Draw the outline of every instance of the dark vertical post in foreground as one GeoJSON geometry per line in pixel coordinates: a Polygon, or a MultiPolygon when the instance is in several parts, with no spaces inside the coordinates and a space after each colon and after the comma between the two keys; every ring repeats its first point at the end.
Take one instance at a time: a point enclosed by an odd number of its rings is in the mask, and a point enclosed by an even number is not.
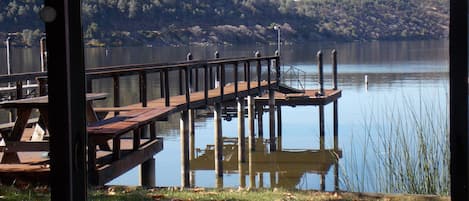
{"type": "Polygon", "coordinates": [[[469,200],[468,187],[469,176],[468,173],[469,168],[468,165],[469,153],[468,140],[468,15],[468,2],[464,0],[450,0],[450,29],[449,33],[450,37],[449,71],[450,83],[450,142],[451,160],[450,164],[451,182],[451,196],[452,200],[469,200]]]}
{"type": "Polygon", "coordinates": [[[87,183],[86,146],[87,141],[86,128],[85,103],[85,76],[83,46],[81,23],[81,1],[67,0],[60,1],[52,0],[45,0],[45,6],[41,12],[41,17],[46,23],[46,35],[50,39],[47,46],[48,58],[48,71],[49,95],[49,104],[55,107],[49,107],[50,121],[50,132],[58,135],[51,135],[50,140],[50,155],[51,171],[50,176],[51,196],[51,200],[57,200],[80,201],[87,200],[87,183]]]}

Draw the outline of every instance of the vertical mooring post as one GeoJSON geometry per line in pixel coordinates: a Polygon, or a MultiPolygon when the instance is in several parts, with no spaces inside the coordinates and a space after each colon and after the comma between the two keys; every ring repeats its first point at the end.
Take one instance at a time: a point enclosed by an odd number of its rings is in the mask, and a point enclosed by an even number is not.
{"type": "MultiPolygon", "coordinates": [[[[10,75],[11,75],[11,49],[10,45],[11,37],[7,37],[6,41],[5,39],[6,50],[6,54],[7,70],[7,74],[10,75]]],[[[11,83],[9,81],[8,83],[8,87],[11,87],[11,83]]]]}
{"type": "Polygon", "coordinates": [[[276,151],[276,146],[275,123],[275,101],[274,94],[273,90],[271,88],[272,92],[269,92],[269,128],[270,146],[270,151],[276,151]]]}
{"type": "Polygon", "coordinates": [[[245,140],[245,127],[244,108],[244,99],[242,98],[238,98],[237,101],[237,105],[238,125],[238,162],[241,163],[245,163],[246,159],[246,154],[245,149],[246,145],[245,140]]]}
{"type": "Polygon", "coordinates": [[[249,150],[254,151],[255,149],[255,125],[254,127],[255,122],[254,118],[255,114],[254,107],[254,99],[251,95],[247,97],[248,101],[248,118],[249,136],[249,150]]]}
{"type": "MultiPolygon", "coordinates": [[[[216,65],[215,69],[216,68],[214,83],[213,82],[214,88],[221,86],[220,85],[220,65],[216,65]]],[[[219,59],[220,57],[220,55],[218,51],[217,50],[214,54],[215,59],[219,59]]]]}
{"type": "Polygon", "coordinates": [[[195,117],[195,111],[192,109],[190,109],[188,110],[189,114],[189,142],[190,154],[189,159],[192,160],[195,158],[195,129],[194,125],[195,117]]]}
{"type": "Polygon", "coordinates": [[[140,179],[140,185],[144,187],[152,187],[156,186],[155,183],[156,178],[155,173],[155,159],[152,157],[141,164],[140,171],[141,172],[140,179]]]}
{"type": "Polygon", "coordinates": [[[214,152],[215,166],[216,179],[217,178],[223,177],[223,145],[222,132],[221,111],[221,103],[215,103],[214,112],[214,140],[215,148],[214,152]]]}
{"type": "Polygon", "coordinates": [[[278,105],[277,108],[277,147],[280,152],[282,149],[282,140],[281,142],[282,134],[282,109],[281,105],[278,105]]]}
{"type": "Polygon", "coordinates": [[[40,53],[41,71],[42,72],[46,71],[47,67],[47,60],[46,43],[46,38],[44,35],[40,40],[40,53]]]}
{"type": "MultiPolygon", "coordinates": [[[[258,87],[257,85],[258,89],[258,96],[262,96],[261,82],[262,78],[261,60],[259,58],[256,63],[257,63],[257,77],[258,87]]],[[[255,57],[258,58],[262,57],[261,56],[260,52],[258,51],[255,52],[255,57]]]]}
{"type": "MultiPolygon", "coordinates": [[[[336,98],[333,103],[333,128],[334,146],[334,150],[337,151],[338,149],[338,101],[336,98]]],[[[338,89],[337,76],[337,51],[334,49],[332,52],[332,58],[333,78],[333,90],[337,90],[338,89]]]]}
{"type": "Polygon", "coordinates": [[[332,62],[333,84],[333,89],[336,90],[337,90],[338,87],[337,82],[337,52],[334,48],[334,50],[332,50],[332,62]]]}
{"type": "Polygon", "coordinates": [[[181,186],[182,188],[186,188],[190,186],[189,169],[190,171],[189,162],[189,147],[188,143],[189,131],[189,114],[187,110],[183,110],[181,113],[180,122],[180,128],[181,160],[181,186]]]}
{"type": "Polygon", "coordinates": [[[323,56],[322,51],[318,51],[317,54],[318,70],[319,71],[318,74],[319,75],[318,80],[320,86],[319,94],[320,96],[324,95],[323,78],[323,56]]]}
{"type": "MultiPolygon", "coordinates": [[[[194,90],[193,77],[193,72],[192,68],[189,68],[189,70],[188,74],[189,74],[188,78],[186,77],[185,76],[185,81],[189,83],[189,92],[195,91],[194,90]]],[[[191,53],[188,53],[186,57],[186,61],[190,61],[193,60],[193,57],[191,53]]],[[[187,73],[186,74],[187,76],[187,73]]],[[[187,91],[186,92],[187,94],[187,91]]]]}
{"type": "MultiPolygon", "coordinates": [[[[194,160],[195,158],[195,131],[194,127],[195,117],[195,110],[191,109],[188,110],[189,114],[189,162],[194,160]]],[[[191,187],[195,186],[195,172],[191,170],[190,169],[189,182],[191,187]]]]}

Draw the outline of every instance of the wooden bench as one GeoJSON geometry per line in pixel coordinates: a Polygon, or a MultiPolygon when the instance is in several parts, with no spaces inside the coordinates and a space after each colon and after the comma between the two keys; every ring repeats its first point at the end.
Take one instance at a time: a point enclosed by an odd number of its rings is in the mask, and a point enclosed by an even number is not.
{"type": "Polygon", "coordinates": [[[175,108],[170,107],[166,107],[164,108],[146,108],[126,111],[126,112],[114,117],[106,119],[90,124],[87,129],[89,138],[88,143],[88,164],[91,171],[96,167],[96,145],[107,144],[108,140],[112,140],[112,160],[119,160],[121,157],[120,141],[122,136],[133,131],[133,150],[138,150],[141,145],[140,145],[142,129],[149,124],[150,128],[150,140],[156,140],[156,131],[154,122],[161,118],[163,118],[175,108]]]}

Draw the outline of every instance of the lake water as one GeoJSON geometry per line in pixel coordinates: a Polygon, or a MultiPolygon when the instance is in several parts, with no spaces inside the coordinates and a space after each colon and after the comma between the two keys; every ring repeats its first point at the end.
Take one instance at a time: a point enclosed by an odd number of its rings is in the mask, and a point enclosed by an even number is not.
{"type": "MultiPolygon", "coordinates": [[[[293,66],[305,72],[304,79],[306,88],[317,88],[317,70],[315,56],[318,50],[324,51],[326,78],[326,88],[331,88],[330,51],[335,48],[338,52],[339,87],[342,91],[342,96],[339,100],[339,136],[338,141],[341,156],[336,165],[329,155],[320,151],[318,107],[308,106],[282,107],[283,129],[282,145],[285,153],[276,155],[259,152],[258,157],[269,161],[259,160],[257,164],[262,173],[257,173],[255,179],[256,187],[280,187],[304,189],[321,189],[321,182],[328,191],[335,190],[335,168],[338,170],[339,188],[343,190],[400,192],[406,190],[382,184],[395,182],[398,178],[391,177],[396,171],[382,163],[401,164],[394,167],[419,173],[419,151],[422,146],[421,142],[428,143],[426,151],[444,158],[448,151],[440,147],[446,144],[448,92],[448,41],[406,41],[398,42],[315,43],[291,46],[282,46],[282,64],[286,69],[293,66]],[[408,162],[400,161],[401,157],[397,157],[402,149],[408,150],[404,156],[408,162]],[[282,157],[292,159],[286,163],[282,157]],[[395,133],[401,134],[404,140],[395,135],[395,133]],[[428,149],[433,146],[442,150],[428,149]],[[365,75],[369,83],[365,85],[365,75]],[[422,140],[431,138],[435,141],[422,140]]],[[[234,47],[133,47],[111,48],[106,51],[104,48],[87,48],[85,53],[86,67],[139,63],[151,63],[184,60],[187,53],[191,51],[195,59],[213,58],[213,53],[218,50],[223,57],[251,56],[257,49],[264,55],[271,55],[277,46],[261,46],[254,45],[234,47]]],[[[164,137],[164,150],[156,155],[156,185],[161,186],[180,186],[180,168],[179,119],[178,115],[172,115],[167,122],[158,123],[158,136],[164,137]]],[[[38,49],[25,49],[13,48],[13,72],[29,72],[39,68],[38,49]]],[[[202,157],[207,146],[213,144],[213,117],[199,117],[195,125],[195,146],[199,151],[198,156],[202,157]]],[[[214,170],[200,170],[193,171],[195,186],[206,187],[216,187],[214,170]]],[[[333,149],[332,104],[325,106],[326,129],[325,144],[326,149],[333,149]]],[[[139,185],[139,168],[135,168],[109,183],[123,185],[139,185]]],[[[223,187],[240,187],[240,176],[236,169],[224,173],[223,187]]],[[[237,137],[237,118],[231,121],[223,121],[223,137],[237,137]]],[[[435,168],[442,170],[436,173],[441,183],[449,179],[444,161],[436,159],[437,163],[435,168]]],[[[123,88],[138,91],[133,77],[121,82],[123,88]]],[[[110,92],[111,84],[99,83],[92,90],[110,92]]],[[[268,133],[268,114],[264,113],[264,133],[268,133]]],[[[135,102],[135,97],[124,97],[124,104],[135,102]]],[[[5,66],[5,59],[0,57],[0,66],[5,66]]],[[[109,105],[110,101],[102,101],[100,105],[109,105]]],[[[250,187],[249,176],[245,176],[247,184],[250,187]]],[[[5,55],[5,50],[0,48],[0,55],[5,55]]],[[[6,73],[6,69],[1,68],[0,73],[6,73]]]]}

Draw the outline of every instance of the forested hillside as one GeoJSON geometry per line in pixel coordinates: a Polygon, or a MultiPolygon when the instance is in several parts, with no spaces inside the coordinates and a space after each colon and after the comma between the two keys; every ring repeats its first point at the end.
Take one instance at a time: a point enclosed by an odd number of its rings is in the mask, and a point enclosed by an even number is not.
{"type": "MultiPolygon", "coordinates": [[[[277,34],[272,27],[277,24],[281,26],[283,42],[296,43],[307,41],[327,40],[342,41],[367,40],[433,39],[447,37],[449,18],[449,0],[82,0],[83,33],[87,44],[112,46],[129,45],[167,45],[263,43],[275,42],[277,34]]],[[[20,33],[15,39],[16,45],[37,45],[38,38],[45,28],[37,15],[42,6],[43,0],[0,0],[0,40],[8,32],[20,33]]]]}

